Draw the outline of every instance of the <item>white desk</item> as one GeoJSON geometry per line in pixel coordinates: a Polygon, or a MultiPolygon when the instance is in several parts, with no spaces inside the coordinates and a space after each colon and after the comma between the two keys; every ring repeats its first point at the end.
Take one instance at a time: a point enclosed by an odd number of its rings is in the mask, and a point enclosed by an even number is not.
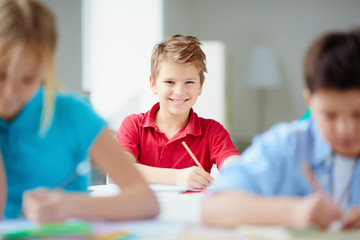
{"type": "MultiPolygon", "coordinates": [[[[281,228],[268,228],[250,227],[243,229],[229,229],[215,228],[202,225],[200,221],[200,217],[201,201],[204,196],[203,193],[199,193],[179,194],[180,188],[175,188],[159,186],[151,186],[158,197],[160,204],[161,212],[157,219],[141,221],[119,222],[92,222],[95,235],[98,235],[115,232],[125,231],[137,236],[131,240],[141,239],[152,240],[242,240],[260,239],[279,240],[301,239],[305,240],[318,239],[342,239],[351,240],[360,239],[360,230],[357,234],[349,235],[341,235],[315,236],[298,237],[294,238],[281,228]],[[248,234],[244,235],[245,231],[248,234]]],[[[18,219],[20,220],[10,220],[0,221],[0,233],[18,229],[28,228],[34,226],[29,221],[18,219]]],[[[101,196],[114,194],[119,191],[118,189],[111,186],[104,186],[92,187],[96,190],[91,194],[101,196]]]]}
{"type": "MultiPolygon", "coordinates": [[[[152,185],[151,187],[157,196],[159,200],[161,212],[157,218],[152,220],[121,222],[104,222],[100,221],[92,222],[95,234],[102,235],[107,233],[125,231],[135,235],[137,239],[154,239],[158,240],[167,239],[171,240],[182,239],[180,235],[191,226],[199,224],[200,220],[200,206],[203,195],[202,193],[197,193],[179,194],[180,191],[185,190],[185,188],[157,185],[152,185]]],[[[5,232],[10,232],[16,230],[34,228],[35,225],[23,219],[19,219],[15,220],[8,220],[0,221],[0,233],[5,232]]],[[[115,185],[103,185],[99,186],[93,186],[88,189],[94,190],[90,195],[97,196],[108,196],[119,193],[119,188],[115,185]]]]}
{"type": "MultiPolygon", "coordinates": [[[[181,194],[179,193],[187,188],[154,184],[149,186],[155,193],[158,198],[160,206],[160,214],[157,219],[161,221],[171,222],[192,223],[200,223],[200,216],[201,202],[203,197],[204,197],[203,193],[193,193],[181,194]]],[[[91,195],[96,196],[108,196],[119,193],[119,188],[113,184],[105,185],[93,186],[89,187],[89,190],[93,190],[92,191],[91,195]]]]}

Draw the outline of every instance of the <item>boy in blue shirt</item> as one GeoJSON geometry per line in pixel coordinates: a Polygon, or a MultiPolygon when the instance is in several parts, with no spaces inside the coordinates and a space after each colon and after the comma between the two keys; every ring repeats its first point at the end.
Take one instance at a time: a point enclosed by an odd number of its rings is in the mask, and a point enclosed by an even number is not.
{"type": "Polygon", "coordinates": [[[244,224],[273,225],[283,225],[293,227],[302,227],[315,226],[325,230],[335,221],[341,221],[342,228],[360,228],[360,163],[359,159],[360,151],[360,30],[354,30],[349,32],[337,32],[326,34],[315,41],[308,50],[304,63],[305,82],[307,88],[304,94],[306,103],[311,107],[311,117],[300,122],[284,123],[276,125],[267,132],[254,138],[252,145],[244,151],[241,161],[230,164],[224,168],[221,176],[215,185],[212,193],[204,202],[202,212],[203,221],[208,224],[222,226],[234,226],[244,224]],[[302,171],[304,164],[310,165],[319,181],[320,190],[314,190],[302,171]]]}

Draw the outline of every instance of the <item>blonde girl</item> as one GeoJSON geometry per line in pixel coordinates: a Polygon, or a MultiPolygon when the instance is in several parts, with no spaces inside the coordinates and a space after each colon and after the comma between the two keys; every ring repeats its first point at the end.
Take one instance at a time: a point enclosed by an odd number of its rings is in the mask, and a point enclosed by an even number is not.
{"type": "Polygon", "coordinates": [[[0,5],[0,146],[2,158],[0,165],[0,212],[6,218],[17,218],[23,210],[25,216],[31,220],[38,222],[60,221],[72,217],[86,219],[122,220],[155,217],[159,211],[157,200],[141,176],[113,138],[104,121],[94,111],[86,100],[81,96],[69,93],[57,93],[56,88],[54,58],[57,40],[54,16],[45,6],[33,0],[1,0],[0,5]],[[38,187],[53,188],[73,173],[80,162],[87,161],[89,156],[102,171],[108,173],[121,189],[121,194],[110,197],[92,197],[78,191],[85,191],[88,184],[88,176],[79,176],[66,185],[65,190],[32,190],[38,187]]]}

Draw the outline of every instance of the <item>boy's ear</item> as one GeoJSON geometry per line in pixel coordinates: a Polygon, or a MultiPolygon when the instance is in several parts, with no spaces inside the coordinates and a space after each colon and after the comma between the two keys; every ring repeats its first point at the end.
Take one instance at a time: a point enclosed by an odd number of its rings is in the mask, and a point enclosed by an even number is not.
{"type": "Polygon", "coordinates": [[[303,96],[304,100],[308,107],[310,107],[311,103],[312,94],[311,93],[308,89],[304,89],[306,90],[303,90],[303,96]]]}
{"type": "Polygon", "coordinates": [[[150,86],[153,93],[156,94],[158,93],[156,89],[156,84],[154,80],[153,80],[151,76],[150,77],[150,86]]]}

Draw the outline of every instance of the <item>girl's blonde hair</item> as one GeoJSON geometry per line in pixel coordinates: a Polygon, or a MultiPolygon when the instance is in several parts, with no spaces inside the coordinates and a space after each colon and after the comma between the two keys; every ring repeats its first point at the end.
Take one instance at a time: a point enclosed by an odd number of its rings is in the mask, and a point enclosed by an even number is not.
{"type": "MultiPolygon", "coordinates": [[[[43,70],[42,75],[42,81],[44,88],[44,96],[41,120],[40,134],[44,135],[51,124],[54,104],[54,96],[57,86],[57,82],[55,79],[55,63],[54,63],[57,40],[55,21],[54,17],[50,10],[40,3],[33,0],[0,0],[0,67],[8,62],[8,66],[12,66],[18,61],[18,57],[25,47],[31,50],[39,60],[43,70]]],[[[15,71],[9,68],[8,71],[15,71]]]]}

